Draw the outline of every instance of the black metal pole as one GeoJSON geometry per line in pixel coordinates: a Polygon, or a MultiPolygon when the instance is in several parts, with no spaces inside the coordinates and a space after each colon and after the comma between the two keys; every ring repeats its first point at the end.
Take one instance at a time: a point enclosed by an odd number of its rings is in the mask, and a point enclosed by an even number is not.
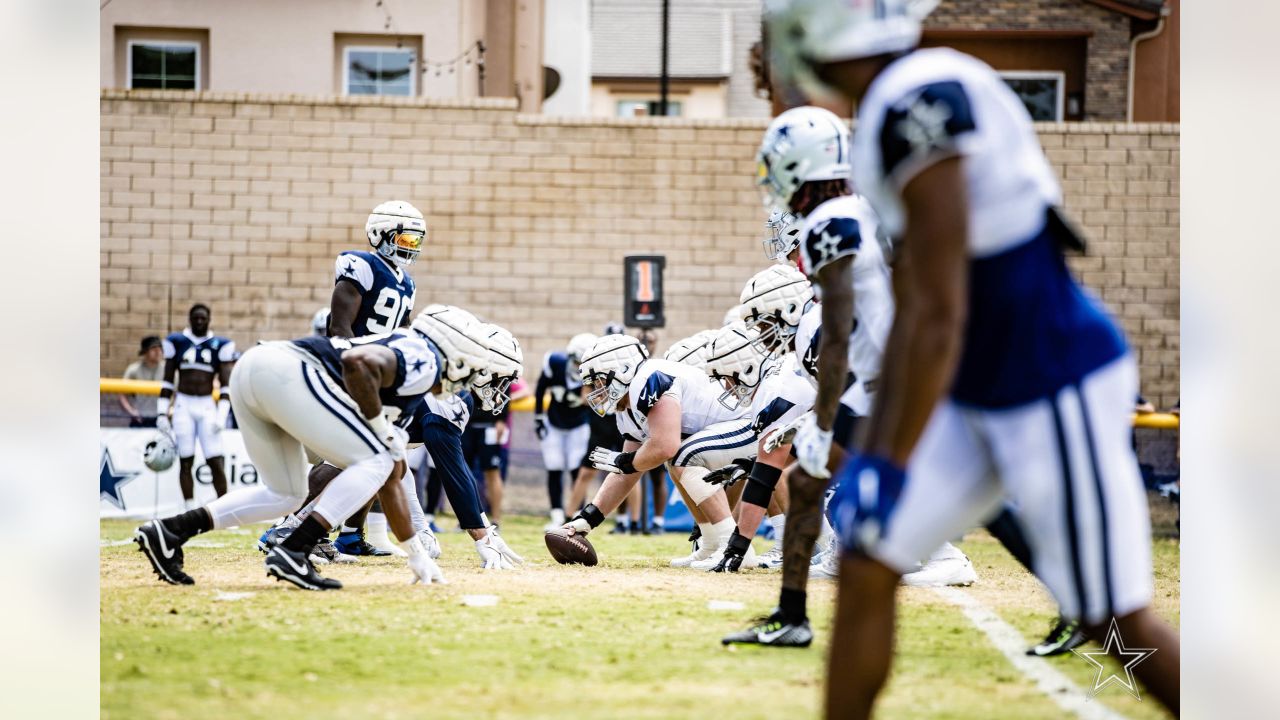
{"type": "Polygon", "coordinates": [[[669,0],[663,0],[662,5],[661,56],[659,115],[664,117],[668,115],[669,77],[668,70],[669,38],[669,0]]]}

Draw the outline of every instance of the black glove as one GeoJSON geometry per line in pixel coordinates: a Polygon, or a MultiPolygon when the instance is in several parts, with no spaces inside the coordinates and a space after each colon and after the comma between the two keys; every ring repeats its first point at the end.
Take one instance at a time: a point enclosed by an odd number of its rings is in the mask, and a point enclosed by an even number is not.
{"type": "Polygon", "coordinates": [[[549,432],[544,416],[535,416],[534,420],[535,424],[535,434],[539,440],[545,439],[549,432]]]}
{"type": "Polygon", "coordinates": [[[735,530],[728,542],[721,559],[717,566],[711,569],[712,572],[738,572],[740,568],[746,553],[750,546],[750,539],[741,535],[735,530]]]}
{"type": "Polygon", "coordinates": [[[725,490],[731,487],[736,483],[747,476],[750,463],[745,467],[737,461],[712,471],[704,477],[704,481],[710,484],[715,484],[722,485],[725,490]]]}

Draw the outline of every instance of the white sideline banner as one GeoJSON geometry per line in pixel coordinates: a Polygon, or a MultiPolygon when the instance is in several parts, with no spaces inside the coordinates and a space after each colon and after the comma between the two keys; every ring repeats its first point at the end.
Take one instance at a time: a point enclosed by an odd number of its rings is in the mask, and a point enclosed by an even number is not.
{"type": "MultiPolygon", "coordinates": [[[[173,514],[184,509],[179,482],[179,463],[176,459],[172,467],[161,473],[150,471],[143,463],[143,451],[146,445],[157,433],[156,429],[102,428],[100,464],[100,517],[141,519],[173,514]]],[[[257,484],[259,478],[256,469],[249,461],[239,431],[228,429],[221,433],[229,490],[257,484]]],[[[200,505],[216,499],[211,473],[197,444],[197,451],[193,467],[195,499],[200,505]]]]}

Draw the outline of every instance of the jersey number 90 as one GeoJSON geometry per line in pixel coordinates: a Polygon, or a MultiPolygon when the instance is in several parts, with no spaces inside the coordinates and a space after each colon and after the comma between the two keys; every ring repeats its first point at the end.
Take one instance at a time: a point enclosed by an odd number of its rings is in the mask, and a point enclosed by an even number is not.
{"type": "Polygon", "coordinates": [[[379,334],[388,333],[400,327],[405,315],[412,309],[411,299],[405,297],[394,288],[384,287],[373,304],[372,311],[376,317],[367,318],[366,327],[369,332],[379,334]]]}

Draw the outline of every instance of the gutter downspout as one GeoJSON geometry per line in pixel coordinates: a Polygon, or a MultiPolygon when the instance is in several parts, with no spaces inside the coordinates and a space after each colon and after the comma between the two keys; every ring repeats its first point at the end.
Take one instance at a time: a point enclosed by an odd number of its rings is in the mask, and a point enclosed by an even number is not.
{"type": "Polygon", "coordinates": [[[1139,43],[1156,37],[1162,33],[1165,27],[1167,16],[1171,13],[1170,9],[1167,5],[1161,8],[1160,18],[1156,27],[1152,30],[1135,36],[1131,41],[1130,45],[1128,73],[1127,122],[1133,123],[1134,107],[1135,69],[1137,47],[1139,43]]]}

